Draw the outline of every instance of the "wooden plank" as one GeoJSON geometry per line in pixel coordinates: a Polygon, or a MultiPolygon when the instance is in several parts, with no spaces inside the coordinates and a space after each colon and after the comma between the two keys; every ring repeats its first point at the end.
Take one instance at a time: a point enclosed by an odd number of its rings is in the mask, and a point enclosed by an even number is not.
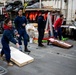
{"type": "Polygon", "coordinates": [[[30,63],[34,61],[34,60],[35,59],[30,56],[24,53],[13,47],[10,47],[11,51],[11,61],[13,62],[20,67],[30,63]]]}
{"type": "Polygon", "coordinates": [[[50,38],[49,41],[53,44],[60,47],[64,48],[68,48],[67,49],[72,47],[74,46],[70,44],[63,41],[60,41],[56,39],[52,38],[50,38]]]}
{"type": "Polygon", "coordinates": [[[24,53],[13,47],[10,47],[11,51],[11,61],[18,65],[19,66],[23,66],[29,63],[30,63],[35,59],[30,56],[24,53]]]}

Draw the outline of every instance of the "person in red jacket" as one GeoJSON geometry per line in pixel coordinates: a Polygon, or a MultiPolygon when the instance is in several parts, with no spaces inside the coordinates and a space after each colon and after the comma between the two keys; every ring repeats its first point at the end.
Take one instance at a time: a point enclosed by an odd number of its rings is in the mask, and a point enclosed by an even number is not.
{"type": "Polygon", "coordinates": [[[62,37],[62,33],[61,26],[63,21],[63,17],[64,18],[62,14],[61,13],[60,18],[57,19],[54,24],[55,36],[56,39],[59,35],[59,39],[60,41],[62,37]]]}

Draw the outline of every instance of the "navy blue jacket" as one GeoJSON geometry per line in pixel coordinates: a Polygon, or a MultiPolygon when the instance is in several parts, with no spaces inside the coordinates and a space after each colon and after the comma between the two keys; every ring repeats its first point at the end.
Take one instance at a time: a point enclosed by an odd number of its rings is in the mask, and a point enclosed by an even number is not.
{"type": "Polygon", "coordinates": [[[19,17],[21,16],[17,16],[14,21],[16,29],[18,30],[21,29],[26,29],[24,28],[26,27],[21,25],[25,23],[26,24],[27,24],[27,20],[25,16],[19,17]]]}
{"type": "Polygon", "coordinates": [[[44,18],[41,14],[38,18],[38,30],[43,29],[45,29],[45,24],[46,24],[44,20],[44,18]]]}
{"type": "Polygon", "coordinates": [[[5,43],[9,44],[9,41],[15,44],[18,42],[14,39],[13,35],[14,35],[13,29],[8,29],[4,30],[2,38],[1,42],[2,40],[2,44],[6,44],[5,43]]]}

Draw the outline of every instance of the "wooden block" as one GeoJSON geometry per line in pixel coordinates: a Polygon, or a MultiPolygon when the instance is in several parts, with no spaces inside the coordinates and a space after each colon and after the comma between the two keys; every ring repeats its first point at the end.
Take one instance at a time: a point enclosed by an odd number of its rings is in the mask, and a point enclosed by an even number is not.
{"type": "Polygon", "coordinates": [[[30,63],[34,61],[34,60],[35,59],[30,56],[24,53],[13,47],[10,47],[11,51],[11,61],[13,62],[20,67],[30,63]]]}

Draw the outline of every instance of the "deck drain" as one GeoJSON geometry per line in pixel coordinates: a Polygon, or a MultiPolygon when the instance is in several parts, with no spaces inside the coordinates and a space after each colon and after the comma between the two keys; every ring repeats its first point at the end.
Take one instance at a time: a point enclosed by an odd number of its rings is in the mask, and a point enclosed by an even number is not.
{"type": "Polygon", "coordinates": [[[1,66],[0,67],[0,75],[3,75],[7,73],[7,70],[1,66]]]}
{"type": "Polygon", "coordinates": [[[38,49],[37,47],[36,49],[38,49]]]}
{"type": "Polygon", "coordinates": [[[61,53],[56,53],[59,55],[61,53]]]}
{"type": "Polygon", "coordinates": [[[28,47],[30,47],[29,45],[28,47]]]}

